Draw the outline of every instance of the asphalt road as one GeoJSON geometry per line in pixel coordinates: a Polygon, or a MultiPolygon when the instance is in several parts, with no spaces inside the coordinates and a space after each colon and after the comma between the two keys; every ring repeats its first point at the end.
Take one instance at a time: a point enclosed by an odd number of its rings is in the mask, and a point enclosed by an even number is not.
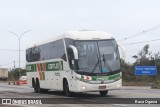
{"type": "MultiPolygon", "coordinates": [[[[66,97],[62,92],[58,92],[50,91],[46,93],[34,93],[33,88],[31,88],[26,85],[19,85],[21,86],[15,85],[8,85],[8,83],[0,82],[0,98],[21,98],[25,99],[29,98],[29,99],[33,98],[37,99],[41,98],[45,98],[46,101],[47,99],[48,104],[42,105],[10,105],[11,106],[20,107],[24,106],[26,107],[30,106],[35,107],[35,106],[42,107],[57,107],[55,106],[62,107],[86,107],[91,107],[89,106],[96,107],[98,106],[103,107],[119,107],[123,106],[128,107],[151,107],[151,106],[155,107],[159,107],[160,105],[160,104],[127,104],[128,101],[133,102],[130,98],[134,98],[139,101],[140,99],[138,98],[158,98],[159,101],[160,99],[160,90],[158,89],[152,89],[149,87],[135,87],[123,86],[121,90],[115,90],[109,91],[108,95],[104,97],[101,97],[98,92],[82,93],[77,93],[72,97],[66,97]],[[115,102],[118,104],[104,104],[108,101],[109,102],[115,102]],[[51,103],[56,103],[54,104],[49,104],[51,103]]],[[[0,105],[0,107],[2,106],[4,107],[8,107],[9,105],[0,105]]]]}

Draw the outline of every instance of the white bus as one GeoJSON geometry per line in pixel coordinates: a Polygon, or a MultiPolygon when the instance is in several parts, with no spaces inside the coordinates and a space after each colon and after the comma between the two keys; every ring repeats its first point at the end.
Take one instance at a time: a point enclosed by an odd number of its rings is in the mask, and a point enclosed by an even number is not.
{"type": "Polygon", "coordinates": [[[34,91],[37,93],[49,90],[64,91],[67,96],[71,96],[75,92],[99,92],[103,96],[107,94],[109,90],[120,89],[122,82],[122,76],[120,64],[120,57],[119,53],[118,46],[114,38],[109,34],[104,32],[94,31],[71,31],[62,34],[56,38],[54,38],[42,43],[36,44],[32,47],[28,48],[26,51],[26,65],[28,81],[29,86],[34,88],[34,91]]]}

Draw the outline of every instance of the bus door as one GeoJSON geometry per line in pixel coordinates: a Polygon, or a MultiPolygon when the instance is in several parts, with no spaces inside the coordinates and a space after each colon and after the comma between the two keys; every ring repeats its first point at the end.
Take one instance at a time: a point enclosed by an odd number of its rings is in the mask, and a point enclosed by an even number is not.
{"type": "Polygon", "coordinates": [[[70,69],[70,71],[68,73],[68,78],[70,82],[71,87],[72,86],[74,81],[73,74],[74,70],[76,70],[76,62],[74,56],[73,50],[69,48],[68,51],[68,58],[70,69]]]}

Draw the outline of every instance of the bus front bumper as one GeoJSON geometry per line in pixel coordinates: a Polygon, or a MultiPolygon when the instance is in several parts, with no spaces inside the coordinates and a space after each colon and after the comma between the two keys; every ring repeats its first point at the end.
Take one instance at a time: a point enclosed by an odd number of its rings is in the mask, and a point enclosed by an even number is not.
{"type": "Polygon", "coordinates": [[[121,89],[122,83],[122,79],[120,79],[116,81],[111,83],[103,84],[91,84],[80,81],[79,81],[78,85],[79,84],[77,88],[78,88],[78,92],[94,92],[99,91],[112,90],[116,90],[121,89]]]}

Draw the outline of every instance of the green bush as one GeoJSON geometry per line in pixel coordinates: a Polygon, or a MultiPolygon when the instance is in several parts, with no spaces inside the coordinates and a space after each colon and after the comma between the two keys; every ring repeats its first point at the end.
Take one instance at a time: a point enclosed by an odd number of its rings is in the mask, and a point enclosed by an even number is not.
{"type": "Polygon", "coordinates": [[[9,80],[11,81],[18,80],[20,76],[26,76],[26,70],[24,69],[20,69],[20,70],[19,72],[19,68],[15,68],[17,69],[14,69],[10,71],[9,70],[8,79],[9,80]]]}

